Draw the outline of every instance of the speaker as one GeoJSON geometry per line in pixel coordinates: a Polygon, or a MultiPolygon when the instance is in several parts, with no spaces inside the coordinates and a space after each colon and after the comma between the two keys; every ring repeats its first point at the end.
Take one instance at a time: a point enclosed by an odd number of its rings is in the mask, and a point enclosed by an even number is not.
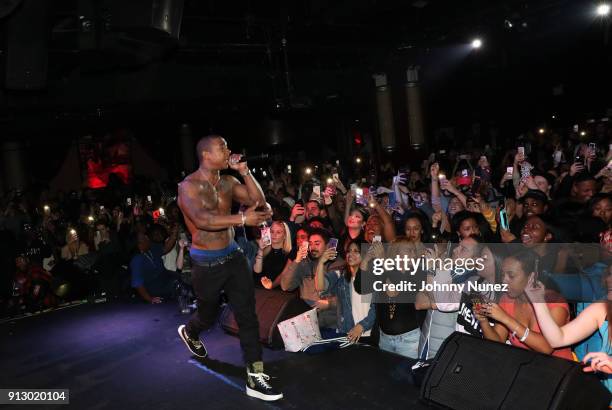
{"type": "MultiPolygon", "coordinates": [[[[272,348],[279,349],[284,347],[283,341],[277,326],[278,323],[312,309],[295,293],[289,293],[275,290],[255,289],[256,311],[259,323],[259,328],[260,342],[272,348]]],[[[227,332],[233,334],[238,334],[239,327],[236,322],[232,310],[228,304],[221,314],[220,319],[222,328],[227,332]]]]}
{"type": "Polygon", "coordinates": [[[595,375],[584,373],[579,363],[455,332],[446,339],[435,357],[426,375],[421,388],[421,399],[433,404],[454,409],[581,409],[607,409],[612,396],[595,375]]]}
{"type": "Polygon", "coordinates": [[[50,36],[51,25],[49,16],[50,6],[50,0],[24,0],[22,3],[8,19],[6,25],[6,50],[5,83],[7,89],[21,90],[40,89],[45,87],[47,82],[48,52],[48,43],[50,36]]]}

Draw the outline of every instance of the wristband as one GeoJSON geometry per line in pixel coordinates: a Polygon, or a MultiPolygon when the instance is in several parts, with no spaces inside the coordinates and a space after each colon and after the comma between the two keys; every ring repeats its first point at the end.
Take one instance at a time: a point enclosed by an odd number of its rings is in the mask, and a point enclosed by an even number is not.
{"type": "Polygon", "coordinates": [[[529,334],[529,329],[527,326],[524,334],[520,339],[519,338],[520,342],[525,342],[529,334]]]}

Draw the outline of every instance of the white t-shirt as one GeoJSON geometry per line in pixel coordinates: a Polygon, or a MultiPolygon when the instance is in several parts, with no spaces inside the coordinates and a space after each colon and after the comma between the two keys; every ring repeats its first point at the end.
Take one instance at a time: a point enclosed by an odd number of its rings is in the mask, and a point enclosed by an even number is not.
{"type": "MultiPolygon", "coordinates": [[[[361,295],[356,292],[354,286],[354,277],[353,277],[350,284],[351,292],[351,300],[352,314],[355,325],[367,317],[370,307],[371,302],[372,294],[365,295],[361,295]]],[[[361,335],[365,337],[370,336],[372,330],[367,330],[361,335]]]]}

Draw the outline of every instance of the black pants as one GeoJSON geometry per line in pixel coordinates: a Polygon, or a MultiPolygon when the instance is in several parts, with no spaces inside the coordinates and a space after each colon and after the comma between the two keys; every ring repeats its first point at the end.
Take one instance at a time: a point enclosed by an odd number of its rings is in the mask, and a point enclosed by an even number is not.
{"type": "Polygon", "coordinates": [[[255,302],[253,278],[245,256],[240,252],[236,252],[231,259],[224,263],[210,267],[199,266],[194,260],[192,266],[192,285],[197,298],[197,309],[186,326],[186,331],[190,337],[197,337],[202,331],[212,328],[218,316],[220,291],[224,290],[234,314],[237,323],[239,327],[239,339],[246,363],[252,363],[261,360],[262,350],[259,341],[259,325],[255,310],[255,302]]]}

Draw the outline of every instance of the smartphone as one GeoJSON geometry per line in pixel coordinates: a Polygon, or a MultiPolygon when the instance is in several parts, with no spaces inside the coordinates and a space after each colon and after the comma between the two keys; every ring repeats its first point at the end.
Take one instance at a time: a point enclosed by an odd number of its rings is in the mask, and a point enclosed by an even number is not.
{"type": "Polygon", "coordinates": [[[338,239],[336,238],[330,238],[330,239],[327,245],[327,249],[332,249],[330,248],[337,249],[338,241],[338,239]]]}
{"type": "Polygon", "coordinates": [[[517,150],[518,150],[518,153],[523,155],[524,157],[525,153],[525,147],[521,146],[519,146],[517,150]]]}
{"type": "Polygon", "coordinates": [[[367,200],[366,189],[362,188],[356,188],[355,191],[355,199],[356,203],[363,206],[367,206],[367,200]]]}
{"type": "Polygon", "coordinates": [[[375,235],[373,238],[372,243],[380,243],[382,242],[382,238],[381,235],[375,235]]]}
{"type": "Polygon", "coordinates": [[[501,228],[505,230],[509,230],[509,225],[507,215],[505,208],[501,208],[499,212],[500,220],[500,224],[501,228]]]}
{"type": "Polygon", "coordinates": [[[320,198],[321,196],[321,187],[319,185],[315,185],[314,187],[313,185],[313,194],[316,198],[320,198]]]}
{"type": "Polygon", "coordinates": [[[596,143],[589,143],[589,151],[592,153],[596,153],[597,149],[596,143]]]}
{"type": "Polygon", "coordinates": [[[388,203],[388,207],[391,208],[395,208],[397,204],[396,193],[394,192],[390,192],[388,195],[389,202],[388,203]]]}
{"type": "Polygon", "coordinates": [[[333,173],[332,176],[333,180],[339,181],[339,174],[337,173],[333,173]]]}
{"type": "Polygon", "coordinates": [[[464,176],[464,178],[469,176],[469,171],[466,169],[463,169],[461,172],[463,178],[464,176]]]}
{"type": "Polygon", "coordinates": [[[132,205],[132,199],[128,197],[127,200],[127,205],[130,206],[132,205]]]}
{"type": "Polygon", "coordinates": [[[575,157],[575,163],[577,163],[584,164],[585,160],[584,156],[580,155],[579,155],[575,157]]]}
{"type": "Polygon", "coordinates": [[[102,205],[99,207],[100,211],[102,211],[106,208],[102,205]]]}
{"type": "Polygon", "coordinates": [[[165,215],[165,210],[163,208],[159,208],[159,213],[161,217],[164,217],[165,215]]]}
{"type": "Polygon", "coordinates": [[[512,166],[509,167],[508,166],[506,172],[512,176],[513,174],[514,167],[512,166]]]}
{"type": "Polygon", "coordinates": [[[270,227],[268,226],[263,226],[260,231],[261,233],[261,239],[264,246],[270,246],[272,242],[271,237],[270,227]]]}
{"type": "Polygon", "coordinates": [[[147,196],[147,200],[150,204],[152,202],[152,198],[151,195],[149,195],[147,196]]]}

